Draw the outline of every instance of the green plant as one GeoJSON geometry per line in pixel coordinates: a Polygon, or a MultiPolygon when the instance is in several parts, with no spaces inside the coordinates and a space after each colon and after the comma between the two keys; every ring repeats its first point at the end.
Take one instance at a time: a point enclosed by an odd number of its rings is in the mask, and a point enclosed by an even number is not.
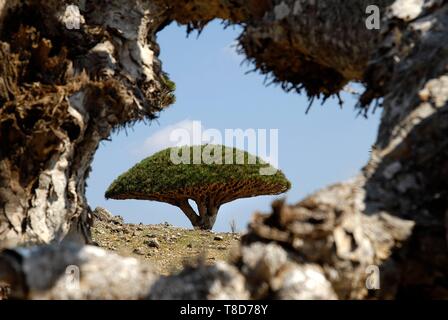
{"type": "Polygon", "coordinates": [[[160,100],[163,107],[166,107],[171,105],[175,103],[176,102],[176,98],[175,94],[176,86],[175,82],[172,81],[169,76],[168,73],[162,72],[161,81],[163,85],[163,86],[160,90],[161,97],[160,100]]]}
{"type": "Polygon", "coordinates": [[[219,145],[205,145],[199,146],[169,148],[159,152],[150,157],[145,159],[117,178],[110,186],[106,192],[106,198],[119,199],[134,199],[158,201],[167,203],[179,207],[189,219],[194,227],[204,229],[212,229],[220,206],[240,198],[246,198],[255,196],[280,194],[287,191],[292,186],[282,172],[274,168],[259,158],[240,150],[219,145]],[[209,164],[204,163],[194,164],[194,154],[208,155],[217,161],[209,164]],[[187,154],[186,162],[177,164],[173,163],[173,154],[178,155],[180,153],[187,154]],[[273,175],[266,175],[260,174],[260,169],[270,168],[273,175]],[[188,201],[193,200],[197,205],[197,214],[188,201]],[[232,158],[232,164],[224,164],[229,162],[232,158]]]}

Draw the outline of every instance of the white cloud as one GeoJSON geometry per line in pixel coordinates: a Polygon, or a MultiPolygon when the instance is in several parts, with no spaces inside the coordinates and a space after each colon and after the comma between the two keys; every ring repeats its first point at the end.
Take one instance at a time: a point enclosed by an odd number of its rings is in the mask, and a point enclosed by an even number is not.
{"type": "Polygon", "coordinates": [[[234,137],[238,136],[237,141],[240,141],[235,146],[240,149],[243,149],[259,157],[276,168],[278,168],[278,130],[247,129],[247,132],[241,129],[227,129],[223,131],[216,129],[208,129],[199,121],[195,121],[188,119],[167,126],[162,129],[157,131],[150,136],[134,151],[136,155],[143,157],[149,156],[157,152],[171,147],[189,145],[198,145],[210,143],[213,144],[221,144],[229,146],[234,145],[234,137]],[[239,145],[243,141],[243,145],[239,145]],[[251,140],[250,142],[246,138],[251,140]]]}
{"type": "MultiPolygon", "coordinates": [[[[197,144],[192,139],[186,143],[178,143],[178,141],[172,140],[172,133],[181,130],[187,134],[191,137],[193,137],[193,132],[195,125],[197,130],[198,128],[201,132],[205,130],[204,126],[200,122],[191,120],[190,119],[186,119],[179,122],[175,123],[155,132],[155,133],[145,139],[144,143],[136,150],[136,153],[140,155],[151,155],[159,151],[163,150],[167,148],[186,144],[188,145],[197,144]]],[[[209,141],[201,141],[198,143],[206,143],[209,141]]]]}

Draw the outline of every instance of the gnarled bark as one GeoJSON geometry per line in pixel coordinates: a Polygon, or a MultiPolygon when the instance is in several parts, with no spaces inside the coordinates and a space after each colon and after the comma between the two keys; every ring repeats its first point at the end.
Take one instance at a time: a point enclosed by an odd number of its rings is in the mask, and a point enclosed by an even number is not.
{"type": "Polygon", "coordinates": [[[118,1],[88,2],[84,9],[78,1],[21,1],[1,10],[1,30],[0,57],[2,69],[0,84],[0,247],[9,247],[25,243],[46,243],[67,238],[89,241],[90,210],[85,197],[85,186],[93,156],[100,141],[108,138],[112,131],[142,119],[151,119],[165,106],[170,94],[157,57],[159,49],[155,41],[154,32],[163,20],[158,18],[159,10],[155,5],[138,1],[122,2],[118,1]],[[70,22],[65,10],[68,4],[80,4],[82,16],[79,29],[68,29],[70,22]]]}

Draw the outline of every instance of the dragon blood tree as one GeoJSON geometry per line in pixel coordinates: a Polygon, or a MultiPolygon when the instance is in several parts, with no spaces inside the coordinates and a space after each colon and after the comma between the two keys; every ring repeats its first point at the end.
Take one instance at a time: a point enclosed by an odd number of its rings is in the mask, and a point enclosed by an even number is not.
{"type": "Polygon", "coordinates": [[[189,219],[194,227],[209,230],[213,228],[220,206],[240,198],[245,198],[263,195],[274,195],[283,193],[290,189],[291,185],[283,173],[262,160],[244,151],[219,145],[202,145],[170,148],[163,150],[142,161],[116,179],[110,186],[105,195],[107,199],[128,199],[149,200],[163,202],[179,207],[189,219]],[[188,200],[193,200],[197,205],[197,213],[190,204],[188,200]]]}

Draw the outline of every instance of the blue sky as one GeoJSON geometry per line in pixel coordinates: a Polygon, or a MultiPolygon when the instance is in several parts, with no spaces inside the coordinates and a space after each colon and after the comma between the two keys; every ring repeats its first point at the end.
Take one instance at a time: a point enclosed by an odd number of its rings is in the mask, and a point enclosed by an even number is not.
{"type": "MultiPolygon", "coordinates": [[[[224,133],[224,129],[279,129],[279,167],[292,182],[293,188],[286,194],[288,202],[294,203],[316,190],[329,184],[350,178],[367,162],[369,149],[376,139],[380,111],[366,119],[357,116],[354,106],[357,100],[349,94],[343,94],[344,108],[340,110],[337,100],[329,100],[322,106],[316,101],[308,115],[304,115],[309,102],[304,95],[283,92],[279,87],[265,87],[263,83],[264,77],[256,73],[245,74],[252,66],[240,65],[243,57],[237,55],[233,46],[240,31],[237,27],[224,30],[220,22],[213,22],[203,32],[198,39],[194,33],[187,39],[185,28],[173,24],[159,33],[158,40],[161,47],[161,58],[164,69],[176,83],[177,103],[161,113],[159,119],[149,124],[139,123],[126,132],[122,131],[112,136],[112,142],[103,142],[96,154],[88,184],[87,197],[91,207],[103,206],[114,214],[123,216],[126,222],[152,224],[167,222],[180,227],[191,227],[190,223],[178,208],[158,202],[126,200],[105,200],[104,193],[111,182],[119,175],[144,158],[165,147],[169,143],[168,134],[173,128],[188,127],[192,121],[200,121],[205,129],[214,128],[224,133]]],[[[214,230],[219,231],[230,231],[229,222],[234,219],[239,230],[244,230],[254,211],[268,212],[274,196],[263,196],[249,199],[241,199],[222,206],[214,230]]]]}

